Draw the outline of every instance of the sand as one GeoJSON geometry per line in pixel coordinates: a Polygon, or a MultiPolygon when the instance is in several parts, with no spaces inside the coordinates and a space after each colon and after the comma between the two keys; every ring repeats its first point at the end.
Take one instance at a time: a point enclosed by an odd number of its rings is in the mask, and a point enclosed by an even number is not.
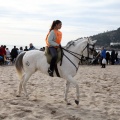
{"type": "Polygon", "coordinates": [[[105,69],[100,67],[101,66],[91,66],[81,65],[75,77],[79,85],[80,91],[80,103],[78,107],[74,102],[74,101],[76,97],[76,93],[75,89],[73,85],[70,86],[70,89],[68,95],[68,99],[72,105],[67,105],[64,101],[64,89],[66,81],[63,79],[55,77],[53,78],[39,72],[36,72],[36,73],[32,75],[27,84],[27,89],[29,94],[29,98],[25,97],[23,91],[21,97],[16,97],[16,95],[20,81],[16,73],[15,67],[13,66],[0,66],[0,120],[120,120],[120,66],[118,65],[108,65],[105,69]]]}

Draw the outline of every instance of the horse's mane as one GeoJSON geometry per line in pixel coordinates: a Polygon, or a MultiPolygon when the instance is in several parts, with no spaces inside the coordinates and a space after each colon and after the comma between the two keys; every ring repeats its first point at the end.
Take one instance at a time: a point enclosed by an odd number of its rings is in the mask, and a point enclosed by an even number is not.
{"type": "Polygon", "coordinates": [[[67,49],[71,47],[71,46],[75,46],[75,43],[81,40],[83,40],[83,38],[77,38],[79,39],[69,41],[65,47],[67,49]]]}
{"type": "Polygon", "coordinates": [[[72,41],[69,41],[65,47],[66,49],[70,48],[71,45],[75,46],[75,41],[71,40],[72,41]]]}

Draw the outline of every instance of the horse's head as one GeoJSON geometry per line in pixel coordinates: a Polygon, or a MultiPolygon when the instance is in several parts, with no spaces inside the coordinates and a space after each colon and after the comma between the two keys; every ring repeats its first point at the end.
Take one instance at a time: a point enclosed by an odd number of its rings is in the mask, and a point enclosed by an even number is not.
{"type": "Polygon", "coordinates": [[[88,51],[90,55],[93,55],[95,50],[94,46],[95,48],[95,42],[96,44],[97,40],[94,40],[88,39],[88,50],[90,51],[88,51]]]}
{"type": "Polygon", "coordinates": [[[87,61],[87,63],[91,62],[93,58],[94,51],[94,47],[96,42],[96,40],[93,41],[89,38],[83,38],[81,39],[82,38],[72,41],[68,42],[68,43],[65,47],[66,51],[70,53],[71,54],[73,54],[73,56],[77,56],[75,57],[82,61],[87,61]]]}
{"type": "Polygon", "coordinates": [[[85,60],[89,63],[91,63],[92,59],[93,61],[93,56],[95,51],[94,46],[95,48],[95,44],[97,40],[94,40],[94,41],[89,38],[87,38],[87,40],[86,38],[84,42],[83,40],[83,45],[84,47],[82,51],[83,56],[85,60]]]}

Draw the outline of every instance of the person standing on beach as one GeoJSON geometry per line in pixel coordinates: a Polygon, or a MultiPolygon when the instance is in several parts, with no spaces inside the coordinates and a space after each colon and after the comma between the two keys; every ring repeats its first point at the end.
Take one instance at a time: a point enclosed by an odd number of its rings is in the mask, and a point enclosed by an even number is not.
{"type": "Polygon", "coordinates": [[[101,65],[103,66],[101,68],[105,68],[106,67],[106,64],[105,61],[106,61],[106,51],[105,48],[103,46],[101,50],[101,54],[100,55],[101,56],[101,65]],[[103,60],[103,59],[105,59],[103,60]],[[103,61],[104,61],[104,62],[103,61]]]}
{"type": "Polygon", "coordinates": [[[24,51],[28,51],[28,49],[26,45],[24,51]]]}
{"type": "Polygon", "coordinates": [[[0,48],[0,63],[1,61],[3,65],[4,63],[4,56],[3,49],[3,45],[1,45],[0,48]]]}
{"type": "Polygon", "coordinates": [[[30,46],[29,50],[34,50],[35,48],[31,42],[30,45],[28,46],[30,46]]]}
{"type": "Polygon", "coordinates": [[[46,44],[49,50],[52,57],[50,64],[50,68],[49,66],[48,71],[49,75],[53,77],[53,73],[55,68],[56,60],[57,62],[57,57],[58,55],[57,50],[60,46],[62,37],[62,32],[59,31],[59,28],[60,30],[62,26],[62,22],[60,20],[57,20],[53,21],[53,22],[50,29],[48,34],[47,35],[46,40],[46,44]]]}
{"type": "Polygon", "coordinates": [[[9,61],[10,57],[11,57],[9,48],[6,48],[6,59],[8,59],[9,61]]]}
{"type": "Polygon", "coordinates": [[[3,63],[3,65],[6,59],[6,52],[5,48],[6,50],[6,45],[2,46],[4,45],[1,45],[0,50],[0,55],[3,59],[2,58],[3,62],[2,60],[3,63]]]}
{"type": "Polygon", "coordinates": [[[110,61],[110,53],[108,52],[106,52],[106,61],[108,65],[110,61]]]}
{"type": "Polygon", "coordinates": [[[111,64],[114,65],[115,63],[115,50],[112,50],[111,55],[111,64]]]}
{"type": "Polygon", "coordinates": [[[15,45],[14,47],[11,51],[11,56],[12,60],[11,58],[12,63],[14,63],[16,58],[18,55],[18,51],[15,45]]]}
{"type": "Polygon", "coordinates": [[[20,46],[19,53],[19,54],[24,51],[22,46],[21,48],[20,46]]]}
{"type": "Polygon", "coordinates": [[[116,50],[115,57],[116,64],[118,64],[119,60],[118,62],[118,52],[116,50]]]}

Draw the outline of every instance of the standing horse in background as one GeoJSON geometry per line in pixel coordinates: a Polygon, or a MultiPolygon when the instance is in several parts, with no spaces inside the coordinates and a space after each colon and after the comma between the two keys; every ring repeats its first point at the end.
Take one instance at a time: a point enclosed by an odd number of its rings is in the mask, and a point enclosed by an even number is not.
{"type": "MultiPolygon", "coordinates": [[[[76,98],[75,102],[78,106],[79,102],[79,87],[77,83],[74,79],[73,77],[75,76],[79,67],[79,63],[82,59],[84,56],[84,59],[88,60],[93,58],[93,53],[94,45],[96,41],[96,40],[93,41],[87,38],[83,38],[85,39],[76,39],[78,40],[68,42],[68,43],[63,49],[62,47],[63,51],[62,65],[61,66],[59,61],[57,64],[58,71],[59,73],[61,78],[67,79],[66,80],[65,96],[65,100],[67,103],[68,104],[67,96],[70,84],[70,83],[74,85],[76,88],[76,94],[77,100],[76,98]]],[[[33,73],[34,73],[38,70],[39,70],[43,73],[47,74],[48,76],[48,69],[49,65],[47,62],[47,60],[44,52],[43,51],[35,50],[31,50],[31,51],[20,53],[22,54],[19,54],[16,60],[15,66],[19,75],[20,75],[21,81],[20,80],[19,91],[18,96],[20,96],[22,88],[23,88],[25,95],[28,96],[26,88],[26,84],[29,79],[33,73]]],[[[55,72],[54,75],[55,76],[56,76],[55,72]]]]}

